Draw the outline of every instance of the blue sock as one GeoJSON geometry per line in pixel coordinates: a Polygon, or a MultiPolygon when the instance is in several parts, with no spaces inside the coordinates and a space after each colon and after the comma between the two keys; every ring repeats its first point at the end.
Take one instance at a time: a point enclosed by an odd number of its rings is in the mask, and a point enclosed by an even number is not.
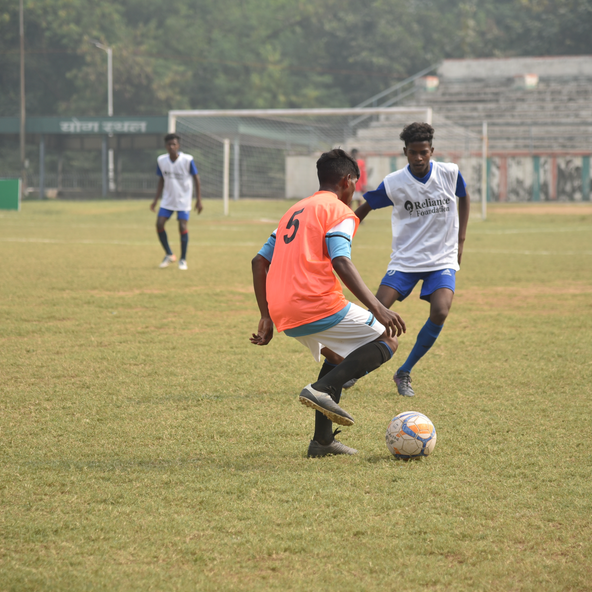
{"type": "Polygon", "coordinates": [[[164,229],[162,232],[158,232],[158,236],[161,243],[167,255],[172,255],[172,252],[169,245],[166,231],[164,229]]]}
{"type": "Polygon", "coordinates": [[[181,259],[185,260],[186,258],[187,249],[188,243],[188,233],[186,230],[185,232],[181,234],[181,259]]]}
{"type": "Polygon", "coordinates": [[[443,325],[439,326],[435,324],[428,318],[428,319],[418,334],[416,342],[406,361],[399,369],[399,371],[411,372],[412,369],[415,365],[427,352],[435,342],[443,327],[443,325]]]}

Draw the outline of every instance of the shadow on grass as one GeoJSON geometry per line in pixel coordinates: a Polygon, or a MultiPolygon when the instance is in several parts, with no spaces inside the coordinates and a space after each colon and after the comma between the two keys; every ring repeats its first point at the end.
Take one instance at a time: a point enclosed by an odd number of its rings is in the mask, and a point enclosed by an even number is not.
{"type": "Polygon", "coordinates": [[[181,468],[189,466],[197,466],[202,459],[196,458],[187,459],[165,460],[161,459],[153,460],[148,459],[96,460],[81,461],[71,460],[33,461],[18,463],[23,468],[55,470],[68,470],[83,471],[87,470],[100,471],[124,471],[136,469],[151,469],[167,470],[173,467],[177,468],[181,468]]]}
{"type": "Polygon", "coordinates": [[[417,457],[406,459],[401,458],[397,458],[393,456],[383,456],[375,455],[367,458],[366,461],[371,464],[384,463],[406,464],[410,462],[423,462],[425,459],[425,457],[417,457]]]}

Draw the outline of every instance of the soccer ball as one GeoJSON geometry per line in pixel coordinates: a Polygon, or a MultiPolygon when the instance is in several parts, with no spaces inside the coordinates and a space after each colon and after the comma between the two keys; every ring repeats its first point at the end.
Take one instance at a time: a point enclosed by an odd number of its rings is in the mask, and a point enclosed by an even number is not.
{"type": "Polygon", "coordinates": [[[432,422],[424,415],[417,412],[410,411],[401,413],[392,419],[386,431],[386,444],[388,449],[396,458],[405,459],[409,459],[429,455],[434,449],[437,437],[435,428],[432,422]]]}

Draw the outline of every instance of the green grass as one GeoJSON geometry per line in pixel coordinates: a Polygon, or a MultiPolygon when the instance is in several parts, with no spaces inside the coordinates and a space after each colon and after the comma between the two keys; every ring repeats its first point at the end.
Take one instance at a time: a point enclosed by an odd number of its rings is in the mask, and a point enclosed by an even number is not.
{"type": "MultiPolygon", "coordinates": [[[[204,214],[190,221],[189,272],[156,268],[162,256],[147,201],[25,202],[21,212],[0,212],[0,443],[0,590],[153,590],[452,591],[483,590],[557,591],[592,590],[592,387],[592,215],[589,208],[573,206],[563,214],[529,214],[491,206],[487,222],[472,219],[452,312],[438,341],[414,371],[415,400],[396,396],[391,374],[411,348],[428,310],[415,293],[398,308],[409,326],[395,359],[347,391],[342,404],[357,420],[341,434],[341,440],[361,451],[356,457],[305,459],[313,413],[296,402],[298,391],[319,372],[309,353],[297,342],[279,334],[265,349],[249,345],[248,336],[257,328],[258,314],[251,287],[250,261],[287,207],[285,202],[246,201],[231,205],[231,217],[223,218],[221,202],[206,201],[204,214]],[[436,425],[439,440],[433,456],[416,462],[395,461],[386,450],[383,434],[392,415],[411,409],[426,413],[436,425]]],[[[388,262],[390,238],[388,211],[370,215],[354,241],[354,260],[374,291],[388,262]]],[[[178,255],[178,237],[173,220],[168,233],[178,255]]]]}

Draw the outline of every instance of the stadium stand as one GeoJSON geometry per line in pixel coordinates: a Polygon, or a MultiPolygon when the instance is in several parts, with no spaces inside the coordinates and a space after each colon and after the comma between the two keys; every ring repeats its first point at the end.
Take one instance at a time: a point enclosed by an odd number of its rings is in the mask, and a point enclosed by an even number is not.
{"type": "Polygon", "coordinates": [[[489,146],[491,152],[534,152],[589,153],[592,148],[592,56],[572,57],[522,58],[467,60],[445,60],[438,70],[438,85],[435,91],[423,84],[417,84],[414,105],[429,104],[435,111],[451,121],[476,133],[480,133],[482,122],[487,120],[489,128],[489,146]]]}
{"type": "MultiPolygon", "coordinates": [[[[558,200],[571,201],[590,200],[592,139],[592,56],[566,56],[562,57],[527,57],[492,59],[447,60],[367,100],[362,105],[409,105],[432,108],[432,122],[436,130],[435,141],[439,155],[448,160],[465,160],[465,167],[473,169],[469,176],[474,182],[481,176],[476,158],[481,149],[483,123],[487,121],[488,169],[488,199],[520,201],[558,200]]],[[[382,122],[376,122],[353,141],[369,154],[388,137],[397,138],[401,122],[393,121],[389,131],[382,122]]]]}

